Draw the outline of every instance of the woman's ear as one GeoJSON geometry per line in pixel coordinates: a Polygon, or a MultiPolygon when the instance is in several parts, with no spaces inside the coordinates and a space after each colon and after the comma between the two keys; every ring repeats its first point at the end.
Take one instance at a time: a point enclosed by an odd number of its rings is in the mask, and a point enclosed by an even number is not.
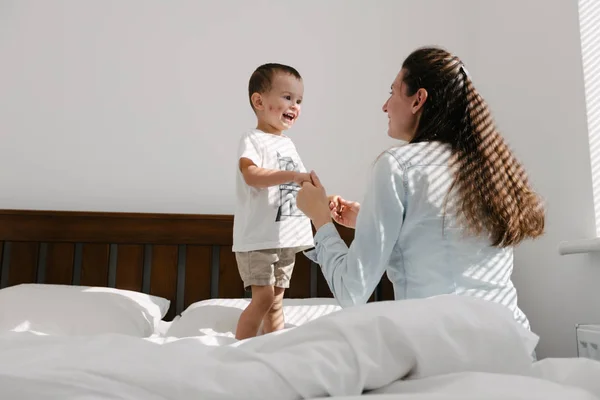
{"type": "Polygon", "coordinates": [[[415,114],[420,111],[427,100],[428,96],[428,93],[426,89],[422,88],[420,88],[414,95],[414,100],[411,109],[412,113],[415,114]]]}
{"type": "Polygon", "coordinates": [[[256,92],[252,94],[251,99],[252,104],[255,110],[263,110],[264,108],[263,100],[261,94],[256,92]]]}

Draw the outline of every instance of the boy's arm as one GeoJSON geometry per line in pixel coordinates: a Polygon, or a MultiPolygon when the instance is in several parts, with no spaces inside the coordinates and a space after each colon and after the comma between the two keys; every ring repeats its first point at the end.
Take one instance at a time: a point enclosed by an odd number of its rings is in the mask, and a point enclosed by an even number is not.
{"type": "Polygon", "coordinates": [[[311,180],[309,173],[302,173],[294,171],[287,171],[266,169],[256,166],[252,160],[242,157],[239,161],[239,167],[246,183],[250,186],[257,188],[265,188],[291,182],[295,182],[301,184],[302,182],[311,180]]]}

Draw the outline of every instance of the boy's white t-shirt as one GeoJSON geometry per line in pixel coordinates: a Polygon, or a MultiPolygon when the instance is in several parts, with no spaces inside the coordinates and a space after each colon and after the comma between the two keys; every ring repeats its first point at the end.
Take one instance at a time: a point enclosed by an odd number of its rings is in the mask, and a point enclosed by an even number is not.
{"type": "Polygon", "coordinates": [[[240,141],[236,166],[236,207],[234,219],[233,242],[233,252],[244,252],[264,249],[285,248],[295,248],[297,252],[310,248],[314,246],[311,224],[310,220],[296,207],[296,197],[301,187],[293,182],[259,189],[247,185],[239,168],[239,159],[243,157],[252,160],[256,166],[267,169],[280,170],[292,170],[300,172],[307,172],[291,139],[284,135],[268,134],[256,129],[243,135],[240,141]]]}

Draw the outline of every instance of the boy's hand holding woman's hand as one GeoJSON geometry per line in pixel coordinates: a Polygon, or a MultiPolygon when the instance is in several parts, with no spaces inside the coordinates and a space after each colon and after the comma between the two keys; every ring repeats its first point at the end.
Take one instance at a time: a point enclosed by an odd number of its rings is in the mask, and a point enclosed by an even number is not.
{"type": "Polygon", "coordinates": [[[310,173],[305,173],[297,172],[294,177],[293,182],[301,186],[305,182],[312,182],[310,173]]]}
{"type": "Polygon", "coordinates": [[[360,203],[348,201],[338,196],[327,196],[325,189],[314,171],[308,174],[310,179],[307,179],[302,175],[297,178],[302,180],[302,188],[299,192],[296,199],[298,208],[308,216],[312,221],[317,230],[322,226],[330,222],[332,217],[337,223],[350,228],[355,228],[357,216],[360,210],[360,203]]]}

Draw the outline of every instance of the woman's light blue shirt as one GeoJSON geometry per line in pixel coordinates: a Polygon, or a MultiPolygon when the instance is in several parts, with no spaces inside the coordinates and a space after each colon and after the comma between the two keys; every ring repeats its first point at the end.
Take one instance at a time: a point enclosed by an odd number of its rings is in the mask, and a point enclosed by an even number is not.
{"type": "Polygon", "coordinates": [[[356,224],[355,237],[350,247],[345,244],[332,223],[322,226],[315,235],[315,249],[305,253],[309,258],[320,265],[331,290],[342,307],[365,303],[371,295],[385,271],[392,282],[396,299],[422,298],[444,294],[452,294],[473,296],[503,304],[513,311],[516,320],[529,329],[529,322],[517,305],[517,292],[511,280],[513,265],[513,248],[493,248],[488,236],[468,236],[458,224],[453,210],[456,198],[454,191],[447,196],[453,180],[450,148],[437,142],[409,144],[389,150],[380,156],[375,163],[356,224]]]}

